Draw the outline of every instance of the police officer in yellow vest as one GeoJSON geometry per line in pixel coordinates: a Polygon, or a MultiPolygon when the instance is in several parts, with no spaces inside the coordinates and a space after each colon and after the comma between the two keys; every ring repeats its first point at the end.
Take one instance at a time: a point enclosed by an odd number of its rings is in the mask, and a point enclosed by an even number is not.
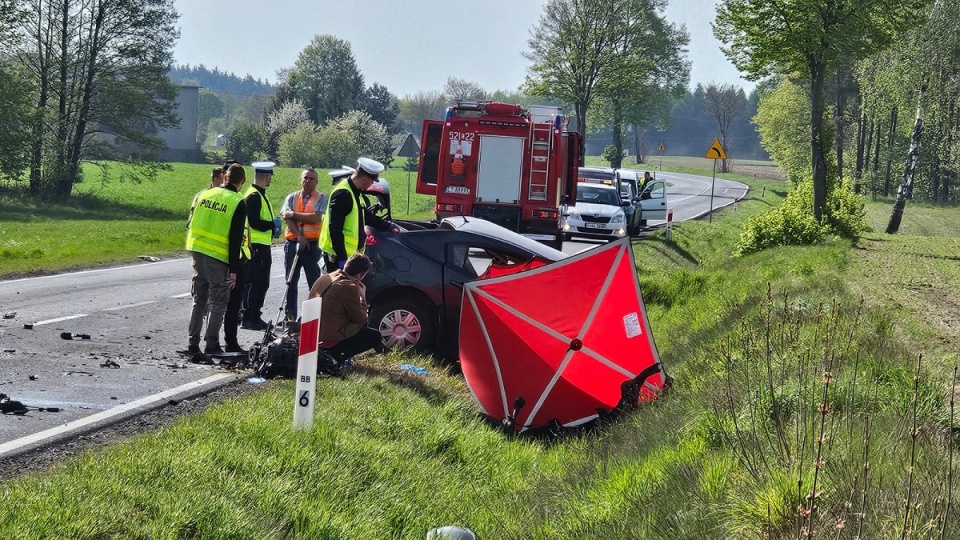
{"type": "Polygon", "coordinates": [[[271,185],[275,162],[254,162],[255,181],[244,194],[247,206],[251,245],[251,258],[247,267],[247,281],[242,300],[242,315],[241,328],[252,330],[265,330],[268,324],[261,318],[266,293],[269,287],[272,258],[271,253],[272,239],[279,236],[279,218],[275,219],[275,215],[264,191],[271,185]]]}
{"type": "Polygon", "coordinates": [[[287,321],[296,321],[298,312],[298,283],[301,267],[304,271],[309,289],[320,276],[319,262],[322,254],[318,244],[323,217],[327,206],[327,196],[316,190],[318,179],[318,172],[310,167],[301,172],[301,189],[288,195],[281,209],[281,216],[286,224],[284,248],[284,263],[288,284],[285,301],[285,315],[287,321]]]}
{"type": "Polygon", "coordinates": [[[245,201],[239,192],[245,181],[245,171],[240,165],[232,165],[226,173],[226,182],[225,186],[208,189],[198,196],[187,235],[186,249],[191,252],[194,273],[192,283],[193,304],[188,329],[189,336],[188,351],[193,354],[201,353],[199,345],[205,313],[209,303],[209,314],[206,331],[203,335],[205,343],[204,354],[220,354],[224,352],[219,343],[219,334],[231,290],[236,284],[236,278],[241,262],[241,250],[247,214],[245,201]]]}
{"type": "Polygon", "coordinates": [[[349,178],[336,184],[332,191],[324,220],[324,226],[321,231],[319,244],[324,253],[326,271],[330,272],[343,268],[349,255],[364,251],[366,235],[363,227],[368,224],[378,229],[385,230],[389,229],[389,223],[367,211],[367,200],[361,193],[371,186],[385,169],[382,163],[362,156],[358,161],[358,167],[349,178]]]}

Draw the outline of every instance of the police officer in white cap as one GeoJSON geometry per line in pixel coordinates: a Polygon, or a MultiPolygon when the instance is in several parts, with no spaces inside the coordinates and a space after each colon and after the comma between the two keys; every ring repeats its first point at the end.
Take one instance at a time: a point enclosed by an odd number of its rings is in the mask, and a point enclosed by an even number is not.
{"type": "Polygon", "coordinates": [[[265,330],[268,324],[262,319],[262,309],[270,281],[270,270],[272,262],[271,250],[273,238],[279,236],[279,219],[276,218],[265,192],[272,182],[273,170],[276,164],[270,161],[252,163],[255,174],[255,181],[244,194],[247,206],[251,245],[251,257],[247,269],[247,280],[242,299],[242,314],[241,328],[252,330],[265,330]]]}
{"type": "Polygon", "coordinates": [[[373,159],[362,157],[357,161],[357,168],[347,179],[336,184],[332,190],[324,221],[325,225],[321,231],[319,244],[324,253],[326,272],[342,269],[349,256],[364,250],[366,235],[363,227],[368,224],[380,230],[389,230],[389,223],[367,211],[367,199],[361,194],[374,183],[385,169],[384,165],[373,159]]]}
{"type": "Polygon", "coordinates": [[[357,170],[348,166],[343,166],[339,169],[335,170],[329,172],[328,174],[331,178],[331,185],[335,186],[344,179],[350,177],[357,170]]]}

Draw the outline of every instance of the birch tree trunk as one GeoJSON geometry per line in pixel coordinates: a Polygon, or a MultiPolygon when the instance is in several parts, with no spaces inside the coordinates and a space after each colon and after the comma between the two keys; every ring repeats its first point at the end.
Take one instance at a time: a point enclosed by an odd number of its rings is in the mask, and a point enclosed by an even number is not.
{"type": "Polygon", "coordinates": [[[897,192],[896,201],[885,233],[892,234],[898,232],[901,222],[906,200],[912,196],[913,181],[919,158],[920,141],[924,130],[923,108],[926,86],[921,86],[919,94],[919,103],[909,151],[906,159],[905,168],[897,192]]]}

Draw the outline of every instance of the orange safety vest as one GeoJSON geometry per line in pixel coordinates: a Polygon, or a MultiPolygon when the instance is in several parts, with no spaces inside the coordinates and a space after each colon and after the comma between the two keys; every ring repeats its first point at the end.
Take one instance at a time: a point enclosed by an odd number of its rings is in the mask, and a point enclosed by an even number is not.
{"type": "MultiPolygon", "coordinates": [[[[305,201],[301,190],[296,197],[297,201],[294,206],[293,211],[300,213],[314,213],[316,205],[322,196],[320,192],[315,190],[305,201]]],[[[301,222],[300,227],[303,236],[309,240],[318,240],[320,235],[321,224],[301,222]]],[[[285,235],[285,240],[296,240],[297,236],[288,226],[285,235]]]]}

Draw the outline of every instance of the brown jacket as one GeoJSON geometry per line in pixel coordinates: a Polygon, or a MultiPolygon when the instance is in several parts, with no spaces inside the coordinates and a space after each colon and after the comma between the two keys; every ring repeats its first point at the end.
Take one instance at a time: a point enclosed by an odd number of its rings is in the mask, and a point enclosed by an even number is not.
{"type": "Polygon", "coordinates": [[[364,293],[360,286],[341,270],[337,270],[332,273],[321,275],[315,282],[310,291],[309,298],[322,297],[319,336],[320,341],[339,341],[355,335],[362,327],[366,325],[368,308],[364,298],[364,293]]]}

